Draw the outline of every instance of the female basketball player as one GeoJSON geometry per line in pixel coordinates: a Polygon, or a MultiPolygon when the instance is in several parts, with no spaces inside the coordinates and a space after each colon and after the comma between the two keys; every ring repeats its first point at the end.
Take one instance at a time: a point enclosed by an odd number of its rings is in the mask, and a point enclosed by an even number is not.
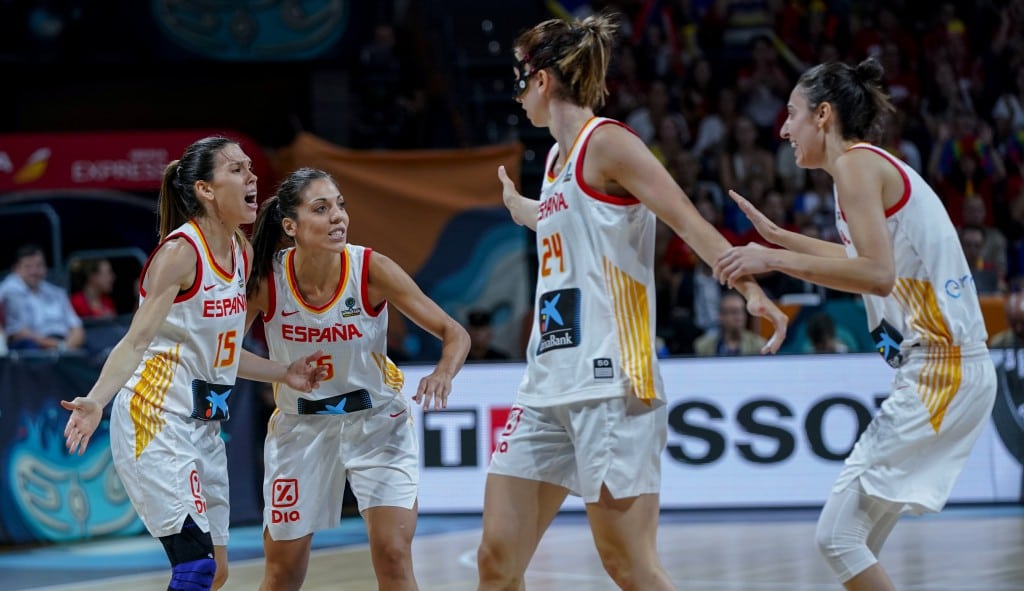
{"type": "MultiPolygon", "coordinates": [[[[654,346],[654,265],[655,216],[662,219],[706,261],[714,261],[730,244],[704,218],[640,139],[621,123],[593,115],[606,96],[605,78],[617,25],[613,17],[599,14],[580,21],[546,20],[515,40],[516,96],[533,125],[548,128],[556,143],[549,153],[539,202],[519,195],[503,168],[499,169],[504,202],[516,222],[535,230],[540,260],[535,301],[536,317],[527,353],[528,369],[490,465],[485,494],[482,542],[478,550],[479,589],[518,589],[541,537],[569,493],[582,496],[596,545],[606,572],[624,589],[664,590],[674,588],[656,554],[655,542],[659,510],[660,459],[667,438],[667,415],[654,346]]],[[[775,326],[774,336],[762,351],[775,352],[785,336],[787,318],[751,279],[737,284],[752,314],[768,318],[775,326]]]]}
{"type": "Polygon", "coordinates": [[[753,244],[728,250],[715,264],[714,274],[724,283],[767,271],[779,271],[835,289],[863,294],[872,335],[885,360],[897,369],[891,393],[850,454],[818,521],[818,546],[842,583],[851,591],[887,591],[895,588],[876,557],[902,512],[940,511],[991,411],[996,391],[995,371],[985,344],[987,335],[975,287],[956,232],[938,196],[911,167],[866,141],[880,114],[893,108],[881,89],[882,68],[871,58],[854,67],[839,63],[822,64],[803,73],[792,92],[781,136],[791,142],[799,167],[825,169],[834,179],[838,229],[843,245],[820,241],[778,228],[735,191],[730,193],[764,238],[783,249],[767,249],[753,244]]]}
{"type": "Polygon", "coordinates": [[[71,412],[65,431],[68,452],[84,452],[101,419],[103,407],[116,395],[111,413],[110,436],[114,465],[136,510],[149,532],[161,541],[172,565],[170,591],[204,591],[221,587],[227,577],[227,544],[229,520],[228,471],[219,421],[228,418],[228,400],[237,376],[264,381],[283,381],[295,388],[309,392],[324,372],[312,363],[320,356],[313,354],[286,367],[243,351],[249,247],[238,229],[256,218],[256,178],[251,169],[251,161],[236,142],[221,136],[198,140],[166,168],[159,199],[161,241],[145,265],[140,281],[140,304],[127,333],[111,351],[89,395],[61,404],[71,412]]]}
{"type": "Polygon", "coordinates": [[[453,379],[462,366],[469,350],[469,333],[420,290],[409,275],[387,256],[348,242],[349,216],[336,182],[324,171],[306,168],[293,172],[262,208],[253,234],[254,280],[249,286],[248,322],[262,314],[270,358],[285,363],[317,354],[316,363],[328,372],[314,396],[283,385],[276,390],[276,410],[269,423],[264,456],[264,545],[266,560],[262,591],[299,590],[305,577],[314,531],[338,526],[347,477],[368,530],[371,558],[381,591],[411,591],[417,588],[412,567],[411,544],[417,523],[418,445],[405,398],[399,393],[404,376],[385,355],[389,306],[393,306],[443,342],[441,357],[434,371],[422,379],[412,400],[436,409],[445,408],[453,379]],[[293,246],[279,251],[282,242],[293,246]]]}

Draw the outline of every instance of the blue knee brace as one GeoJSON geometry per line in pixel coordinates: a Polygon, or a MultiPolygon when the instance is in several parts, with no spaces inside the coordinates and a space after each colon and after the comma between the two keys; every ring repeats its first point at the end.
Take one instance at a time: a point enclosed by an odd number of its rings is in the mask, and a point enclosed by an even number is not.
{"type": "Polygon", "coordinates": [[[202,558],[196,560],[172,566],[172,574],[170,583],[167,591],[211,591],[217,564],[213,558],[202,558]]]}

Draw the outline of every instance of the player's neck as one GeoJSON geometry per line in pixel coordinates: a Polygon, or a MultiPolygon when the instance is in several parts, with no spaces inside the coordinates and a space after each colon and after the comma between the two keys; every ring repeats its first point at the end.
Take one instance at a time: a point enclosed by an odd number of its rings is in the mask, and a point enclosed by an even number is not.
{"type": "Polygon", "coordinates": [[[342,255],[336,252],[325,251],[313,253],[296,251],[293,261],[295,275],[304,295],[330,290],[332,294],[340,279],[342,255]]]}
{"type": "Polygon", "coordinates": [[[560,101],[552,104],[551,109],[551,122],[550,129],[553,136],[563,151],[567,153],[571,148],[575,140],[584,126],[595,115],[591,109],[580,107],[567,102],[560,101]]]}
{"type": "Polygon", "coordinates": [[[237,228],[229,225],[214,216],[207,215],[195,218],[195,222],[201,229],[206,243],[215,259],[220,263],[226,259],[230,262],[225,268],[229,268],[232,254],[232,239],[237,228]]]}

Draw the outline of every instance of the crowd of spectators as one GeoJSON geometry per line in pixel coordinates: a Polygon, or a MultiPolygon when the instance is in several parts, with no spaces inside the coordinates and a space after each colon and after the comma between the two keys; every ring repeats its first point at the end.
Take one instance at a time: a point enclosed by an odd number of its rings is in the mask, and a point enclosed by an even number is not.
{"type": "Polygon", "coordinates": [[[17,249],[12,266],[0,282],[0,353],[82,355],[100,363],[127,328],[124,316],[131,310],[119,310],[111,295],[117,278],[110,260],[102,257],[77,259],[69,268],[70,290],[65,289],[62,270],[49,268],[45,250],[36,244],[25,244],[17,249]]]}
{"type": "MultiPolygon", "coordinates": [[[[917,169],[938,192],[960,234],[980,293],[1009,295],[1024,285],[1024,0],[951,1],[933,4],[903,0],[852,2],[836,0],[597,0],[590,2],[562,2],[579,14],[611,8],[623,14],[623,32],[612,60],[607,104],[599,114],[622,120],[638,133],[703,214],[734,245],[761,239],[726,193],[735,189],[782,227],[829,240],[837,240],[831,180],[827,173],[796,168],[789,143],[778,138],[788,96],[799,74],[812,65],[834,59],[854,63],[873,55],[885,68],[888,90],[898,110],[881,125],[876,142],[917,169]]],[[[665,355],[712,352],[744,353],[753,349],[755,328],[735,307],[697,256],[666,227],[660,227],[657,245],[658,335],[665,355]],[[736,318],[750,334],[736,332],[736,318]]],[[[396,45],[395,29],[381,25],[362,50],[352,72],[366,96],[358,96],[352,140],[355,148],[381,148],[384,138],[414,140],[423,118],[423,75],[416,75],[413,60],[396,45]]],[[[76,275],[73,297],[49,306],[68,317],[68,327],[50,335],[48,325],[25,342],[18,305],[7,302],[6,333],[14,347],[78,347],[72,317],[111,316],[110,284],[115,279],[109,266],[93,260],[76,275]]],[[[776,274],[758,278],[770,295],[778,300],[817,304],[850,296],[776,274]]],[[[817,318],[813,324],[814,351],[850,351],[854,345],[836,337],[831,319],[817,318]]],[[[489,344],[489,318],[477,313],[465,321],[478,337],[480,358],[522,357],[522,351],[494,351],[489,344]]],[[[42,298],[21,273],[12,272],[0,296],[42,298]]],[[[402,332],[394,329],[395,356],[402,359],[402,332]]]]}
{"type": "MultiPolygon", "coordinates": [[[[726,193],[736,189],[781,226],[826,239],[836,240],[831,180],[826,173],[796,168],[789,144],[779,139],[789,94],[799,74],[816,63],[838,60],[854,64],[872,55],[882,63],[897,113],[884,121],[874,141],[910,164],[935,187],[960,231],[981,293],[1005,294],[1018,289],[1024,276],[1024,0],[925,3],[904,1],[862,2],[775,0],[627,0],[590,3],[589,10],[615,9],[625,14],[624,38],[616,50],[609,79],[610,97],[602,115],[620,119],[635,129],[704,214],[734,245],[760,239],[726,193]]],[[[720,333],[725,320],[718,316],[722,292],[692,251],[668,230],[659,242],[659,334],[669,354],[693,354],[695,335],[720,333]]],[[[813,302],[848,296],[780,276],[765,276],[759,280],[774,299],[813,302]]]]}

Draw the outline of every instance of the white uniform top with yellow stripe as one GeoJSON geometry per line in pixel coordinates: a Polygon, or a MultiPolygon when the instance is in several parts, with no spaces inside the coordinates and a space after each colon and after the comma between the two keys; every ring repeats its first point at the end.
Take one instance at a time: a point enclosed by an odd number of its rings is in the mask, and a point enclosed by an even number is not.
{"type": "MultiPolygon", "coordinates": [[[[269,288],[269,310],[263,317],[269,357],[286,365],[322,349],[326,354],[317,362],[328,367],[328,376],[310,393],[298,392],[283,384],[277,384],[275,396],[278,410],[291,414],[300,414],[300,403],[305,409],[307,401],[322,401],[365,389],[374,408],[398,395],[404,380],[402,373],[386,356],[388,316],[386,301],[374,308],[368,300],[368,278],[371,249],[349,244],[341,254],[342,271],[336,291],[325,305],[313,306],[306,302],[299,291],[294,269],[295,249],[286,249],[276,253],[269,288]]],[[[345,414],[343,405],[307,405],[316,414],[345,414]]]]}
{"type": "MultiPolygon", "coordinates": [[[[924,368],[921,397],[932,412],[933,427],[938,430],[947,405],[959,387],[961,356],[984,351],[987,334],[972,274],[960,247],[958,235],[940,199],[931,187],[910,167],[879,147],[860,142],[849,149],[867,149],[879,154],[895,166],[903,178],[905,189],[900,200],[885,212],[895,260],[895,285],[889,296],[864,295],[868,323],[880,352],[895,367],[907,356],[919,352],[933,360],[924,368]]],[[[856,257],[857,253],[836,196],[837,228],[849,257],[856,257]]]]}
{"type": "MultiPolygon", "coordinates": [[[[959,237],[940,199],[931,187],[909,166],[878,147],[866,143],[854,144],[850,149],[867,149],[879,154],[895,166],[904,180],[905,190],[899,202],[885,212],[895,258],[895,285],[891,295],[884,297],[864,295],[869,327],[874,330],[884,318],[903,335],[902,350],[913,346],[940,347],[962,346],[986,342],[987,335],[977,293],[968,264],[959,244],[959,237]]],[[[857,257],[857,251],[849,237],[849,231],[836,197],[837,227],[849,257],[857,257]]]]}
{"type": "Polygon", "coordinates": [[[566,156],[563,168],[556,177],[551,170],[560,148],[557,144],[550,150],[538,208],[537,241],[539,264],[535,304],[535,319],[527,352],[529,368],[519,388],[518,402],[533,406],[546,406],[634,394],[644,401],[665,401],[655,350],[655,300],[653,270],[656,217],[635,198],[606,195],[585,184],[583,177],[583,163],[589,139],[598,125],[623,125],[611,119],[593,118],[585,124],[566,156]]]}
{"type": "MultiPolygon", "coordinates": [[[[123,389],[130,393],[130,413],[137,429],[137,455],[164,426],[163,413],[169,413],[201,420],[223,419],[228,415],[227,399],[235,383],[245,329],[246,305],[245,279],[248,271],[244,247],[232,238],[232,267],[223,270],[214,259],[202,231],[195,222],[190,221],[170,233],[154,252],[173,239],[186,240],[197,252],[195,280],[190,289],[178,295],[135,372],[123,389]]],[[[152,258],[152,254],[142,270],[142,286],[152,258]]],[[[140,286],[140,302],[146,298],[146,290],[140,286]]]]}

